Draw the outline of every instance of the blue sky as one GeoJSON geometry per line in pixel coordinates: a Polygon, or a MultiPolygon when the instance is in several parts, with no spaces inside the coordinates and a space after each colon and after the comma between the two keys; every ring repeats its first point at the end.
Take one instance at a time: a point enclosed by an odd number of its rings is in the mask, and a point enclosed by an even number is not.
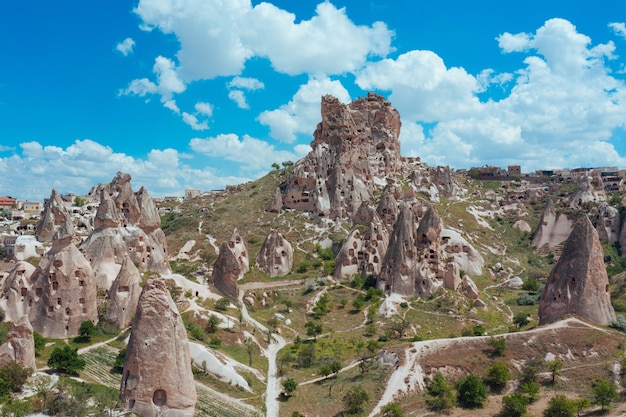
{"type": "Polygon", "coordinates": [[[249,0],[144,0],[138,1],[68,0],[61,2],[33,1],[3,2],[0,23],[0,195],[42,201],[52,190],[82,194],[101,182],[109,182],[118,171],[131,173],[135,190],[144,185],[153,196],[182,195],[185,188],[205,190],[218,189],[264,175],[273,162],[296,161],[308,152],[313,130],[320,118],[319,103],[322,94],[333,94],[345,103],[372,90],[385,95],[402,114],[402,155],[421,157],[427,164],[465,168],[473,166],[520,164],[524,172],[544,168],[616,165],[626,169],[626,24],[626,3],[613,1],[546,1],[506,2],[349,0],[325,2],[283,0],[263,3],[249,0]]]}

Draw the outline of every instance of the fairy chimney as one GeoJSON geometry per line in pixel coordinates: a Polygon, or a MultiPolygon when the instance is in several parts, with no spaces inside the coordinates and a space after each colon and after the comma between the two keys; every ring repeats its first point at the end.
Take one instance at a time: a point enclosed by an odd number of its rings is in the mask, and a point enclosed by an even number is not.
{"type": "Polygon", "coordinates": [[[141,293],[126,352],[120,389],[120,394],[123,407],[138,415],[146,417],[193,417],[197,396],[192,372],[188,338],[183,321],[173,301],[165,283],[162,279],[156,278],[148,280],[141,293]]]}
{"type": "Polygon", "coordinates": [[[263,244],[255,262],[257,268],[261,270],[271,277],[282,276],[286,274],[291,270],[293,263],[293,249],[291,245],[277,229],[271,229],[263,244]]]}
{"type": "Polygon", "coordinates": [[[596,231],[587,216],[582,216],[575,224],[571,233],[564,246],[562,255],[551,272],[543,292],[539,308],[539,324],[544,325],[557,321],[569,314],[575,314],[588,320],[604,325],[609,324],[616,316],[610,300],[610,293],[608,277],[604,262],[604,253],[596,231]]]}

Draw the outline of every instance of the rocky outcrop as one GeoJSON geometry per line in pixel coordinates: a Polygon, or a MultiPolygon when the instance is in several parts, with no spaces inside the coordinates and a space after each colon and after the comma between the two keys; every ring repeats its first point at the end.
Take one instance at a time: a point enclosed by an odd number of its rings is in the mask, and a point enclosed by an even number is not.
{"type": "Polygon", "coordinates": [[[358,274],[364,278],[369,275],[377,276],[381,271],[384,259],[389,243],[389,233],[382,223],[377,214],[374,214],[368,230],[364,234],[358,229],[354,229],[345,240],[336,258],[334,276],[338,280],[346,280],[358,274]]]}
{"type": "Polygon", "coordinates": [[[17,362],[34,371],[36,370],[35,351],[33,333],[33,329],[29,321],[27,316],[22,316],[12,327],[6,336],[5,341],[0,347],[0,367],[12,362],[17,362]]]}
{"type": "Polygon", "coordinates": [[[596,204],[606,200],[606,194],[599,171],[594,171],[596,172],[584,173],[579,176],[577,181],[578,189],[569,197],[568,202],[570,208],[583,208],[588,204],[596,204]]]}
{"type": "Polygon", "coordinates": [[[164,281],[160,279],[149,279],[142,291],[126,352],[120,391],[123,406],[134,413],[146,417],[190,417],[194,415],[197,398],[191,366],[191,360],[187,335],[182,319],[172,299],[164,281]]]}
{"type": "Polygon", "coordinates": [[[263,244],[261,249],[255,260],[255,266],[271,277],[282,276],[286,274],[291,270],[293,263],[293,249],[291,245],[277,229],[271,229],[263,244]]]}
{"type": "Polygon", "coordinates": [[[213,266],[212,283],[219,292],[229,298],[236,304],[237,300],[237,281],[243,277],[245,273],[249,271],[249,262],[246,247],[236,228],[228,241],[222,244],[217,260],[213,266]]]}
{"type": "Polygon", "coordinates": [[[284,207],[313,212],[317,215],[333,218],[350,219],[362,203],[372,201],[376,184],[385,185],[387,176],[393,176],[398,172],[400,161],[400,145],[398,140],[401,124],[399,113],[381,96],[371,93],[367,97],[358,99],[347,105],[342,104],[337,98],[327,95],[322,98],[321,109],[322,120],[315,131],[310,153],[296,164],[287,184],[283,199],[284,207]]]}
{"type": "Polygon", "coordinates": [[[131,322],[136,310],[141,290],[140,284],[141,280],[141,276],[139,271],[129,257],[125,257],[123,261],[119,272],[111,286],[107,296],[108,302],[106,314],[106,321],[120,328],[126,328],[131,322]]]}
{"type": "Polygon", "coordinates": [[[44,337],[55,338],[65,338],[77,336],[81,324],[85,321],[91,321],[97,324],[96,287],[94,280],[92,268],[87,260],[68,238],[61,241],[53,241],[52,248],[33,273],[31,277],[31,288],[26,297],[29,310],[28,315],[34,329],[44,337]]]}
{"type": "Polygon", "coordinates": [[[90,195],[99,197],[100,203],[94,219],[94,230],[80,246],[81,250],[89,260],[93,267],[98,287],[108,290],[119,273],[123,259],[129,256],[141,271],[151,271],[166,274],[171,272],[168,261],[167,245],[164,233],[160,228],[160,219],[157,209],[145,188],[141,187],[137,193],[132,191],[130,174],[118,173],[111,183],[104,185],[100,184],[90,195]]]}
{"type": "Polygon", "coordinates": [[[603,250],[596,231],[587,216],[583,216],[578,220],[565,244],[560,258],[550,274],[543,292],[539,308],[539,321],[540,325],[548,324],[559,320],[570,314],[575,314],[591,321],[601,324],[606,325],[616,318],[610,299],[609,281],[605,267],[603,250]]]}
{"type": "Polygon", "coordinates": [[[275,191],[272,197],[269,208],[268,207],[268,212],[273,213],[280,213],[282,209],[283,206],[282,195],[280,188],[281,187],[276,187],[275,191]]]}
{"type": "Polygon", "coordinates": [[[532,246],[538,249],[542,249],[545,245],[549,248],[553,248],[561,244],[568,238],[573,226],[573,222],[564,214],[557,215],[556,209],[552,200],[549,199],[541,216],[538,227],[533,236],[532,246]]]}
{"type": "Polygon", "coordinates": [[[15,322],[23,316],[28,314],[29,308],[28,294],[31,292],[31,277],[37,268],[25,261],[18,261],[11,270],[6,278],[2,281],[2,285],[0,291],[0,306],[5,312],[5,317],[7,321],[15,322]]]}
{"type": "Polygon", "coordinates": [[[599,239],[610,243],[614,243],[618,241],[620,236],[620,215],[618,210],[610,205],[606,202],[602,202],[598,208],[593,219],[593,223],[595,226],[599,239]]]}
{"type": "Polygon", "coordinates": [[[44,208],[42,212],[40,221],[39,221],[35,231],[37,239],[41,242],[50,242],[53,240],[63,240],[67,238],[71,238],[74,234],[74,230],[71,215],[57,191],[53,189],[50,198],[45,201],[44,208]]]}
{"type": "Polygon", "coordinates": [[[389,185],[384,188],[378,205],[376,211],[381,220],[387,229],[391,232],[393,229],[397,219],[398,213],[398,202],[396,197],[399,197],[395,187],[389,185]]]}

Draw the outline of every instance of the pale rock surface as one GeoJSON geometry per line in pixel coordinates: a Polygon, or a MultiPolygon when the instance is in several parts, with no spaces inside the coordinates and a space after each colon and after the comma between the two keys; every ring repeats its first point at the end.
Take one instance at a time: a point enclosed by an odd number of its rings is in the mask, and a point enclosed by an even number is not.
{"type": "Polygon", "coordinates": [[[123,260],[121,267],[117,276],[113,282],[107,295],[108,303],[106,315],[105,317],[106,321],[122,329],[127,327],[131,322],[136,310],[141,290],[140,284],[141,280],[141,276],[139,271],[127,255],[123,260]]]}
{"type": "Polygon", "coordinates": [[[577,181],[578,185],[578,189],[569,197],[568,202],[570,207],[575,208],[579,208],[583,207],[589,203],[596,204],[606,200],[606,194],[599,172],[593,172],[589,174],[587,173],[580,175],[577,181]]]}
{"type": "Polygon", "coordinates": [[[269,208],[268,207],[268,212],[273,213],[280,213],[282,209],[283,206],[282,195],[280,188],[281,187],[276,187],[275,191],[272,197],[269,208]]]}
{"type": "Polygon", "coordinates": [[[33,328],[44,337],[53,338],[66,338],[78,336],[78,331],[82,322],[91,320],[94,324],[98,322],[96,299],[96,287],[91,266],[87,260],[71,241],[71,237],[60,241],[54,240],[52,248],[42,260],[31,276],[31,289],[26,296],[29,309],[28,315],[33,328]]]}
{"type": "Polygon", "coordinates": [[[548,281],[544,289],[539,307],[539,324],[543,325],[555,322],[563,318],[568,314],[574,314],[591,321],[607,326],[616,316],[610,300],[609,282],[604,262],[604,253],[596,231],[587,216],[582,216],[576,223],[564,246],[562,254],[549,276],[548,281]]]}
{"type": "Polygon", "coordinates": [[[469,276],[465,275],[462,279],[461,286],[465,296],[473,300],[477,299],[479,295],[479,291],[476,285],[473,281],[469,276]]]}
{"type": "Polygon", "coordinates": [[[513,225],[513,227],[523,233],[531,233],[532,229],[528,223],[524,220],[517,220],[513,225]]]}
{"type": "Polygon", "coordinates": [[[140,297],[128,345],[122,376],[120,391],[123,406],[134,413],[146,417],[193,417],[197,398],[191,366],[191,358],[187,334],[181,317],[172,299],[165,283],[162,279],[149,279],[144,287],[140,297]]]}
{"type": "Polygon", "coordinates": [[[533,237],[532,246],[538,249],[545,247],[553,248],[564,242],[568,237],[573,227],[573,222],[564,214],[557,215],[553,201],[549,199],[540,219],[538,227],[533,237]]]}
{"type": "Polygon", "coordinates": [[[255,262],[255,266],[271,277],[283,276],[291,270],[293,263],[293,249],[291,245],[277,229],[271,229],[263,244],[259,253],[256,258],[255,262]]]}
{"type": "Polygon", "coordinates": [[[0,367],[1,367],[12,361],[17,362],[34,371],[36,370],[35,351],[33,333],[33,329],[29,321],[27,316],[24,315],[15,323],[7,334],[4,342],[0,347],[0,367]]]}
{"type": "Polygon", "coordinates": [[[25,261],[18,261],[11,270],[6,278],[2,281],[0,296],[0,306],[5,312],[5,320],[15,322],[23,316],[28,314],[29,306],[27,297],[31,290],[31,277],[37,268],[25,261]]]}
{"type": "Polygon", "coordinates": [[[599,239],[610,243],[614,243],[618,241],[620,236],[620,215],[618,210],[610,205],[606,202],[602,202],[598,207],[595,215],[593,219],[593,223],[595,226],[599,239]]]}
{"type": "Polygon", "coordinates": [[[45,201],[43,210],[39,221],[35,231],[37,239],[41,242],[50,242],[55,239],[60,240],[74,236],[74,231],[71,219],[71,214],[65,205],[57,191],[53,189],[50,198],[45,201]]]}
{"type": "Polygon", "coordinates": [[[40,257],[45,251],[43,244],[37,240],[35,236],[29,235],[20,235],[16,237],[14,259],[18,261],[22,261],[32,257],[40,257]]]}
{"type": "Polygon", "coordinates": [[[283,201],[285,207],[312,212],[319,216],[333,218],[350,219],[362,203],[372,201],[376,183],[384,182],[386,177],[395,175],[400,166],[400,144],[398,140],[401,125],[400,114],[381,96],[370,93],[364,98],[360,98],[347,105],[342,104],[337,98],[327,95],[322,97],[321,110],[322,121],[318,125],[314,133],[311,152],[296,164],[288,182],[283,201]]]}

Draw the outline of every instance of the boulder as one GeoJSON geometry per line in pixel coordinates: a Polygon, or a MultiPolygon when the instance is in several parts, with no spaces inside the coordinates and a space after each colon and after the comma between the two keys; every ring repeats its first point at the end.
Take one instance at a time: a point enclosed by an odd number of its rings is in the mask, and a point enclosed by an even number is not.
{"type": "Polygon", "coordinates": [[[271,229],[263,244],[259,253],[256,258],[255,262],[255,266],[271,277],[282,276],[286,274],[291,270],[293,263],[293,249],[291,245],[277,229],[271,229]]]}
{"type": "Polygon", "coordinates": [[[461,285],[462,287],[463,292],[465,296],[473,300],[477,299],[479,295],[479,291],[476,285],[473,281],[469,276],[465,275],[462,279],[461,285]]]}
{"type": "Polygon", "coordinates": [[[0,347],[0,367],[12,362],[17,362],[34,371],[36,370],[35,351],[33,333],[33,329],[26,315],[24,315],[15,323],[7,334],[4,342],[0,347]]]}
{"type": "Polygon", "coordinates": [[[190,417],[194,415],[197,396],[192,372],[188,338],[183,321],[172,299],[164,280],[156,278],[148,280],[142,291],[126,352],[120,389],[120,394],[123,407],[138,415],[146,417],[190,417]]]}
{"type": "Polygon", "coordinates": [[[526,221],[522,220],[517,220],[513,225],[513,227],[523,233],[531,233],[532,231],[531,227],[530,226],[526,221]]]}
{"type": "Polygon", "coordinates": [[[604,254],[597,232],[587,216],[582,216],[576,223],[563,248],[562,254],[552,271],[544,288],[539,307],[539,325],[545,325],[559,320],[570,314],[575,314],[586,319],[603,325],[607,325],[616,318],[610,299],[609,281],[604,262],[604,254]]]}

